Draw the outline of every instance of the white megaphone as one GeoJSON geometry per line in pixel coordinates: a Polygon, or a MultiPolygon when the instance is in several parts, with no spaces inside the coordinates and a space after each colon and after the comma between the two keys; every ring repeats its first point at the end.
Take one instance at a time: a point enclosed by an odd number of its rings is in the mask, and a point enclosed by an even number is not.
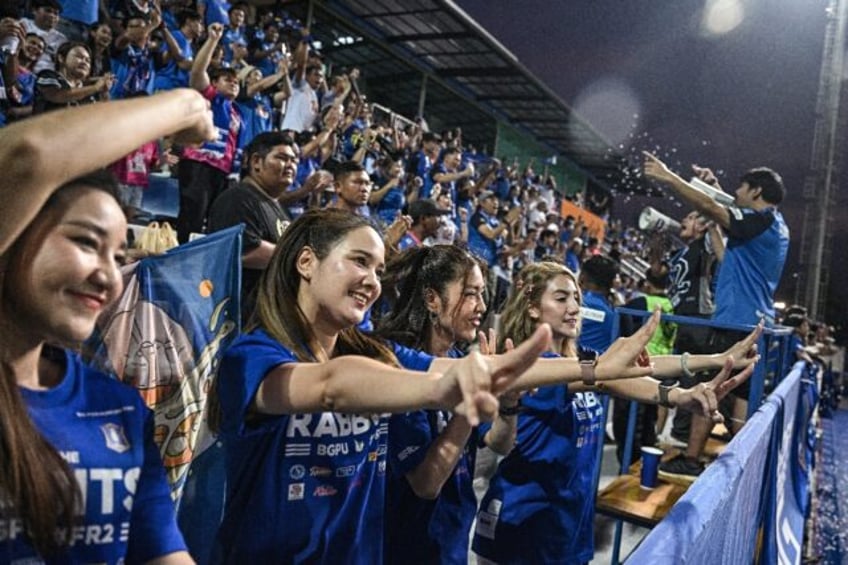
{"type": "Polygon", "coordinates": [[[734,197],[720,190],[713,187],[697,177],[692,177],[690,180],[690,185],[708,196],[713,200],[718,203],[725,206],[732,206],[734,202],[734,197]]]}
{"type": "Polygon", "coordinates": [[[680,223],[656,210],[655,208],[648,206],[641,213],[638,220],[638,225],[641,230],[646,231],[659,231],[666,230],[679,231],[681,227],[680,223]]]}

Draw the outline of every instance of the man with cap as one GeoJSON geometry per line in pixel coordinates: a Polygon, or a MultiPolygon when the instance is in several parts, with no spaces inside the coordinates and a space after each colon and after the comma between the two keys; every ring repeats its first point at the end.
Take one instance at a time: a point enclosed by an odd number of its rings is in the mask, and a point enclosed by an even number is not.
{"type": "Polygon", "coordinates": [[[398,249],[401,251],[423,245],[423,241],[427,238],[435,236],[440,226],[439,217],[445,215],[451,214],[451,210],[441,209],[432,199],[424,199],[412,202],[408,208],[408,214],[412,219],[412,225],[398,243],[398,249]]]}

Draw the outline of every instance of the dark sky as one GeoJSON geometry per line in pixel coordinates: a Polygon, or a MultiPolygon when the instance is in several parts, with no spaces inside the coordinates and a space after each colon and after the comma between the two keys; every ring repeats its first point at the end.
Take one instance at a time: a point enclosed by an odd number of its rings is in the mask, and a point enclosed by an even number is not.
{"type": "MultiPolygon", "coordinates": [[[[689,177],[691,162],[721,170],[724,189],[735,189],[740,174],[755,166],[770,166],[783,175],[789,195],[781,208],[792,233],[790,257],[777,298],[791,300],[794,290],[793,280],[801,237],[803,202],[799,194],[809,167],[827,4],[826,0],[626,0],[522,1],[459,0],[457,4],[497,39],[530,70],[625,153],[636,158],[644,148],[658,152],[676,171],[689,177]],[[731,31],[719,35],[703,32],[707,5],[742,6],[741,22],[731,31]]],[[[839,212],[830,300],[841,310],[840,321],[846,318],[844,251],[848,240],[848,214],[839,212]]],[[[630,220],[641,210],[645,202],[628,198],[626,187],[622,187],[613,214],[630,220]]],[[[673,202],[652,200],[651,204],[679,218],[685,212],[673,202]]]]}

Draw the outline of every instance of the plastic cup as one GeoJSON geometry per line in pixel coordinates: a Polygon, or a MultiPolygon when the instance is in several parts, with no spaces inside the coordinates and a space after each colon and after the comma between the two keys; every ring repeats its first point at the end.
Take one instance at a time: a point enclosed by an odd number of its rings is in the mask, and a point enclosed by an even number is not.
{"type": "Polygon", "coordinates": [[[656,487],[658,480],[658,471],[660,459],[663,454],[663,450],[653,447],[641,447],[641,454],[642,466],[641,470],[640,483],[641,488],[650,490],[656,487]]]}

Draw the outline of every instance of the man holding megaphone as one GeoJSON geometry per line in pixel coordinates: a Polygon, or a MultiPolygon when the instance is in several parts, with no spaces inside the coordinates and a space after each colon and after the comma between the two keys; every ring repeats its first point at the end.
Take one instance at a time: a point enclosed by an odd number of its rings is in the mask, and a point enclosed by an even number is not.
{"type": "MultiPolygon", "coordinates": [[[[752,169],[744,174],[735,192],[732,204],[723,204],[729,195],[722,192],[715,177],[709,169],[697,167],[692,168],[698,178],[716,189],[716,194],[710,194],[694,186],[670,170],[667,165],[650,153],[645,152],[644,172],[646,176],[668,185],[677,196],[724,230],[728,237],[716,287],[714,322],[721,324],[756,324],[764,317],[767,324],[774,323],[773,295],[780,280],[789,246],[789,231],[777,207],[784,197],[785,189],[780,175],[766,167],[752,169]]],[[[695,421],[686,455],[673,470],[692,479],[700,473],[700,467],[697,458],[709,432],[696,431],[695,421]]],[[[751,387],[747,384],[734,390],[733,421],[743,421],[747,412],[747,400],[751,387]]],[[[738,332],[714,330],[709,343],[716,350],[739,339],[738,332]]]]}

